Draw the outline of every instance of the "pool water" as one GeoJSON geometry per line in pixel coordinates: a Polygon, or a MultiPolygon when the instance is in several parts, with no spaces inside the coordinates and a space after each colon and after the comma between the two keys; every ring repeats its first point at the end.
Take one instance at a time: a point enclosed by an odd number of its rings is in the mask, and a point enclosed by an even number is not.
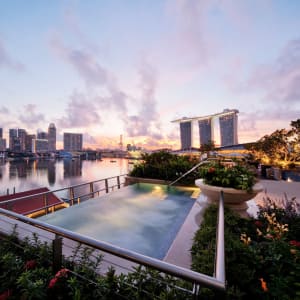
{"type": "Polygon", "coordinates": [[[42,221],[100,240],[149,256],[160,259],[164,258],[171,244],[189,212],[195,201],[195,189],[143,183],[139,183],[125,187],[101,197],[88,200],[78,205],[73,206],[39,218],[42,221]]]}

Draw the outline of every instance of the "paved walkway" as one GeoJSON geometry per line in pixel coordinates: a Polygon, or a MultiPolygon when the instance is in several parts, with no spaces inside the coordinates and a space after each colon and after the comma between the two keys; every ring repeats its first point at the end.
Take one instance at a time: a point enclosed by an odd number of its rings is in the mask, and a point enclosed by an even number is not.
{"type": "MultiPolygon", "coordinates": [[[[199,197],[195,203],[181,228],[164,259],[166,261],[185,268],[190,268],[191,260],[190,250],[192,246],[194,234],[198,229],[201,222],[204,210],[207,205],[206,197],[200,194],[199,197]]],[[[300,204],[300,182],[292,182],[269,180],[261,180],[260,182],[265,189],[253,199],[247,202],[249,208],[247,211],[249,214],[255,216],[258,210],[257,204],[263,204],[263,199],[267,197],[267,196],[274,200],[280,200],[286,197],[289,199],[296,197],[296,201],[300,204]]]]}

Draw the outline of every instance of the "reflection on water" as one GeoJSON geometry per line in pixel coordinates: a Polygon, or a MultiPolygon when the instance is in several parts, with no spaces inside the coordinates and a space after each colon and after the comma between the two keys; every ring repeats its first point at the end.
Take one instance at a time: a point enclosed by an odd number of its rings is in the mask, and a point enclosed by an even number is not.
{"type": "Polygon", "coordinates": [[[172,187],[168,189],[166,186],[155,186],[151,184],[143,183],[133,185],[123,188],[101,197],[92,199],[66,209],[61,210],[51,214],[43,216],[39,219],[45,222],[100,240],[156,258],[162,259],[165,255],[191,208],[195,201],[191,197],[194,189],[189,189],[172,187]]]}
{"type": "Polygon", "coordinates": [[[0,195],[7,193],[8,188],[11,194],[14,188],[16,192],[24,191],[40,187],[47,187],[52,190],[73,185],[78,183],[87,182],[128,173],[128,163],[127,159],[115,159],[116,163],[111,163],[110,159],[94,160],[67,159],[67,160],[59,159],[61,160],[30,160],[10,161],[6,162],[2,160],[0,166],[0,195]]]}

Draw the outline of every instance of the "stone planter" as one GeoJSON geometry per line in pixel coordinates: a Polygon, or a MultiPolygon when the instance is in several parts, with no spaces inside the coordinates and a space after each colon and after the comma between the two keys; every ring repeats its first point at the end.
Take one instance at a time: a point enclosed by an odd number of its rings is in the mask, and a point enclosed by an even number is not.
{"type": "Polygon", "coordinates": [[[202,194],[207,197],[209,201],[218,203],[220,196],[220,192],[223,191],[224,199],[224,204],[234,210],[240,213],[240,214],[244,214],[248,208],[247,201],[255,197],[259,192],[263,191],[263,187],[260,183],[256,183],[253,187],[252,191],[248,192],[244,190],[238,190],[238,189],[222,187],[209,185],[203,183],[203,179],[196,179],[195,183],[200,189],[202,194]]]}

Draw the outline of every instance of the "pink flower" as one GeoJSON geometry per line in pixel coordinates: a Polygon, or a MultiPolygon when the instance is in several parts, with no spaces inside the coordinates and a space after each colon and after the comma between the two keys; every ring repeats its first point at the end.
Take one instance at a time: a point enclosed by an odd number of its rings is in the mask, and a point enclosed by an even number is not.
{"type": "Polygon", "coordinates": [[[35,269],[36,265],[37,264],[35,260],[30,260],[26,262],[25,265],[25,269],[27,270],[31,270],[35,269]]]}
{"type": "Polygon", "coordinates": [[[55,277],[57,278],[62,277],[67,277],[67,273],[70,271],[66,268],[64,268],[62,269],[56,273],[55,277]]]}
{"type": "Polygon", "coordinates": [[[270,239],[274,239],[274,236],[272,234],[268,233],[265,235],[265,238],[270,239]]]}
{"type": "Polygon", "coordinates": [[[59,278],[55,277],[51,279],[49,283],[48,288],[53,288],[55,285],[58,279],[59,278]]]}

